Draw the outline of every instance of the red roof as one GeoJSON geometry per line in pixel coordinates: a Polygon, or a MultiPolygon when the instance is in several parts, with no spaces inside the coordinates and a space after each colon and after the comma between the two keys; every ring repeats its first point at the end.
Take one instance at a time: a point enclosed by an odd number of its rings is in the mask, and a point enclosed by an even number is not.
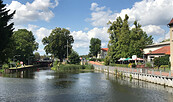
{"type": "Polygon", "coordinates": [[[161,48],[153,51],[149,53],[146,54],[169,54],[170,56],[170,46],[165,46],[161,48]]]}
{"type": "Polygon", "coordinates": [[[173,25],[173,17],[171,21],[170,22],[169,24],[168,22],[169,27],[171,25],[173,25]]]}
{"type": "Polygon", "coordinates": [[[101,48],[101,50],[106,51],[108,51],[108,48],[101,48]]]}

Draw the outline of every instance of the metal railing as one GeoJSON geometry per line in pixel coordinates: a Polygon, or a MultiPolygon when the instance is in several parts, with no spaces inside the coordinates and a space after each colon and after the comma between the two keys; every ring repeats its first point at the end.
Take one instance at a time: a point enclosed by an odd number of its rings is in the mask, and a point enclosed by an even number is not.
{"type": "Polygon", "coordinates": [[[103,71],[106,70],[107,70],[112,72],[117,70],[118,71],[129,73],[145,74],[150,75],[157,76],[166,77],[173,78],[173,72],[169,71],[170,72],[166,72],[159,70],[161,71],[157,71],[153,69],[143,68],[131,68],[123,67],[109,66],[97,65],[93,65],[94,67],[99,69],[103,71]]]}

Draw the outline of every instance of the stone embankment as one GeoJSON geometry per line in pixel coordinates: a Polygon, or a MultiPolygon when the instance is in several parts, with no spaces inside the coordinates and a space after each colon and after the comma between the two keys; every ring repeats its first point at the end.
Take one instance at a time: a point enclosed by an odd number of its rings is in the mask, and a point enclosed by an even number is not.
{"type": "Polygon", "coordinates": [[[130,68],[118,67],[106,66],[99,64],[101,63],[90,61],[89,63],[94,65],[95,69],[96,70],[101,71],[112,74],[120,75],[124,77],[128,77],[132,79],[132,78],[140,80],[149,82],[162,85],[167,86],[173,87],[173,73],[171,71],[169,72],[156,71],[148,69],[134,68],[130,68]]]}

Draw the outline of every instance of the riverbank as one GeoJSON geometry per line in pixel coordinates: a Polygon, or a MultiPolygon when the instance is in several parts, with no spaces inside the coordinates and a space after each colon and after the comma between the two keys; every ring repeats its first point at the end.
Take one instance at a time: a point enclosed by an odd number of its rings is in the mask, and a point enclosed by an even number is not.
{"type": "Polygon", "coordinates": [[[117,67],[107,66],[99,65],[98,63],[98,66],[96,62],[95,64],[92,65],[94,65],[94,69],[100,71],[112,74],[120,75],[122,76],[129,77],[131,79],[135,78],[133,79],[135,79],[144,81],[153,83],[161,85],[173,87],[173,74],[170,70],[169,74],[168,72],[156,71],[155,72],[152,68],[152,70],[143,68],[133,68],[117,67]]]}
{"type": "Polygon", "coordinates": [[[81,65],[67,64],[63,64],[61,65],[57,66],[59,65],[55,65],[55,66],[51,68],[51,70],[58,71],[70,71],[68,70],[75,71],[94,71],[94,66],[92,65],[81,65]]]}

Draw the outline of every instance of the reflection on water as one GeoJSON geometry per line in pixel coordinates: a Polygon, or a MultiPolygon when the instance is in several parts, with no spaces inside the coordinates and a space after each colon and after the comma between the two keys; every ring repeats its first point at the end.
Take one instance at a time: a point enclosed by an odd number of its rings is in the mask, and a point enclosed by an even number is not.
{"type": "Polygon", "coordinates": [[[166,87],[158,85],[137,80],[132,80],[131,82],[128,78],[124,79],[118,78],[111,74],[107,74],[96,72],[81,72],[83,73],[77,72],[59,72],[59,73],[49,70],[40,70],[34,69],[32,70],[28,70],[23,72],[19,72],[11,74],[4,74],[0,78],[0,101],[5,102],[9,101],[10,102],[21,102],[19,101],[29,102],[81,102],[85,101],[90,102],[152,102],[150,101],[157,102],[172,102],[173,98],[173,88],[166,87]]]}

